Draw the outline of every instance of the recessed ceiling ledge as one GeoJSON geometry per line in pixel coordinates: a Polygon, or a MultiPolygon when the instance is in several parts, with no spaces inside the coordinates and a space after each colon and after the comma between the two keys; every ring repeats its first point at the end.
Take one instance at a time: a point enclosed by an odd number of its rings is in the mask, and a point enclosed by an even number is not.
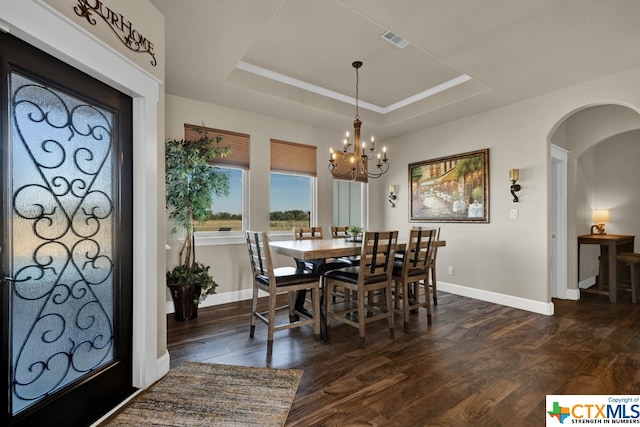
{"type": "MultiPolygon", "coordinates": [[[[241,60],[237,65],[236,68],[253,74],[285,84],[343,102],[353,105],[355,105],[355,98],[335,91],[276,72],[241,60]]],[[[463,74],[448,81],[419,93],[411,96],[385,107],[380,106],[360,100],[358,105],[362,108],[376,113],[384,115],[424,99],[471,80],[470,76],[463,74]]]]}

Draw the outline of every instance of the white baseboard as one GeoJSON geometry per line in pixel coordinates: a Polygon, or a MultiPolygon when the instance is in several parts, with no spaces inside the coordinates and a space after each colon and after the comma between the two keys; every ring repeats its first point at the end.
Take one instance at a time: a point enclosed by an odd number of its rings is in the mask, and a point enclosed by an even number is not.
{"type": "Polygon", "coordinates": [[[596,278],[597,277],[593,276],[579,282],[578,284],[578,288],[581,289],[585,289],[590,287],[596,284],[596,278]]]}
{"type": "MultiPolygon", "coordinates": [[[[440,281],[438,281],[438,289],[446,292],[471,298],[494,303],[546,315],[553,315],[554,311],[553,303],[546,303],[498,293],[494,292],[472,288],[440,281]]],[[[199,305],[205,307],[240,301],[247,300],[252,298],[252,289],[244,289],[246,290],[235,291],[211,295],[199,305]]],[[[579,299],[579,290],[567,290],[567,299],[579,299]],[[575,295],[569,296],[570,291],[575,291],[575,295]]],[[[167,301],[166,306],[166,314],[174,313],[174,306],[172,301],[167,301]]]]}
{"type": "Polygon", "coordinates": [[[450,293],[471,298],[524,310],[546,315],[554,315],[554,306],[552,302],[546,303],[489,291],[462,286],[445,282],[438,281],[438,289],[450,293]]]}
{"type": "Polygon", "coordinates": [[[565,294],[566,299],[571,300],[579,300],[580,298],[580,290],[578,289],[566,289],[565,294]]]}
{"type": "MultiPolygon", "coordinates": [[[[244,290],[228,292],[217,294],[209,295],[206,300],[200,303],[199,307],[205,307],[219,305],[234,302],[242,301],[251,299],[253,290],[251,289],[244,289],[244,290]]],[[[166,314],[174,313],[175,309],[173,301],[166,301],[166,314]]]]}

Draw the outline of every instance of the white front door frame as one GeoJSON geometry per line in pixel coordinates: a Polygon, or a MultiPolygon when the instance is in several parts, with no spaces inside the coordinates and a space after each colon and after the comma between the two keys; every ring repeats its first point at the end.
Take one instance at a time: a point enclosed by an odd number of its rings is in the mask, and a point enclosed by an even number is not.
{"type": "Polygon", "coordinates": [[[568,151],[551,143],[551,163],[550,167],[551,173],[551,211],[550,215],[551,233],[550,237],[551,257],[551,275],[550,280],[551,286],[550,293],[552,298],[567,299],[568,279],[568,248],[567,244],[568,238],[568,226],[567,173],[568,151]]]}
{"type": "Polygon", "coordinates": [[[169,369],[168,353],[158,350],[158,315],[160,272],[165,271],[164,234],[164,210],[159,210],[159,206],[164,206],[158,173],[158,103],[161,85],[157,79],[69,20],[44,3],[36,0],[0,0],[0,30],[6,31],[72,66],[125,93],[133,98],[133,168],[134,202],[133,281],[134,285],[133,344],[133,372],[132,383],[134,387],[146,388],[164,375],[169,369]]]}

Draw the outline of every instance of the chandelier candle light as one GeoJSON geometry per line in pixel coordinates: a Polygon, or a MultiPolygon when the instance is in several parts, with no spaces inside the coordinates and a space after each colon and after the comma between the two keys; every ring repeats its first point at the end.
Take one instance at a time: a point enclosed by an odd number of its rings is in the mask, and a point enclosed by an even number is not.
{"type": "Polygon", "coordinates": [[[343,150],[337,151],[332,148],[330,150],[329,169],[335,179],[346,179],[361,182],[368,182],[368,178],[377,178],[388,171],[389,165],[385,146],[381,153],[376,151],[373,135],[367,152],[367,148],[365,142],[360,143],[360,130],[362,122],[359,118],[359,97],[358,88],[359,78],[358,69],[364,64],[360,61],[356,61],[351,64],[356,69],[356,93],[355,100],[356,112],[355,119],[353,123],[354,129],[354,135],[353,144],[349,139],[349,131],[346,132],[346,136],[343,142],[343,150]],[[376,172],[370,172],[368,163],[372,159],[377,159],[376,168],[376,172]]]}

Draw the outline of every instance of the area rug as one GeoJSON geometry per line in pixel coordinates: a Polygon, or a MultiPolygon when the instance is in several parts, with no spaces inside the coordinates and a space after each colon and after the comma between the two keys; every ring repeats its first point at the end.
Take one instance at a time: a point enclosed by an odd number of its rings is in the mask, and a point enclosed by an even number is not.
{"type": "Polygon", "coordinates": [[[186,362],[177,368],[170,370],[168,374],[133,401],[106,425],[110,427],[126,426],[284,426],[302,375],[303,370],[259,368],[201,363],[186,362]]]}

